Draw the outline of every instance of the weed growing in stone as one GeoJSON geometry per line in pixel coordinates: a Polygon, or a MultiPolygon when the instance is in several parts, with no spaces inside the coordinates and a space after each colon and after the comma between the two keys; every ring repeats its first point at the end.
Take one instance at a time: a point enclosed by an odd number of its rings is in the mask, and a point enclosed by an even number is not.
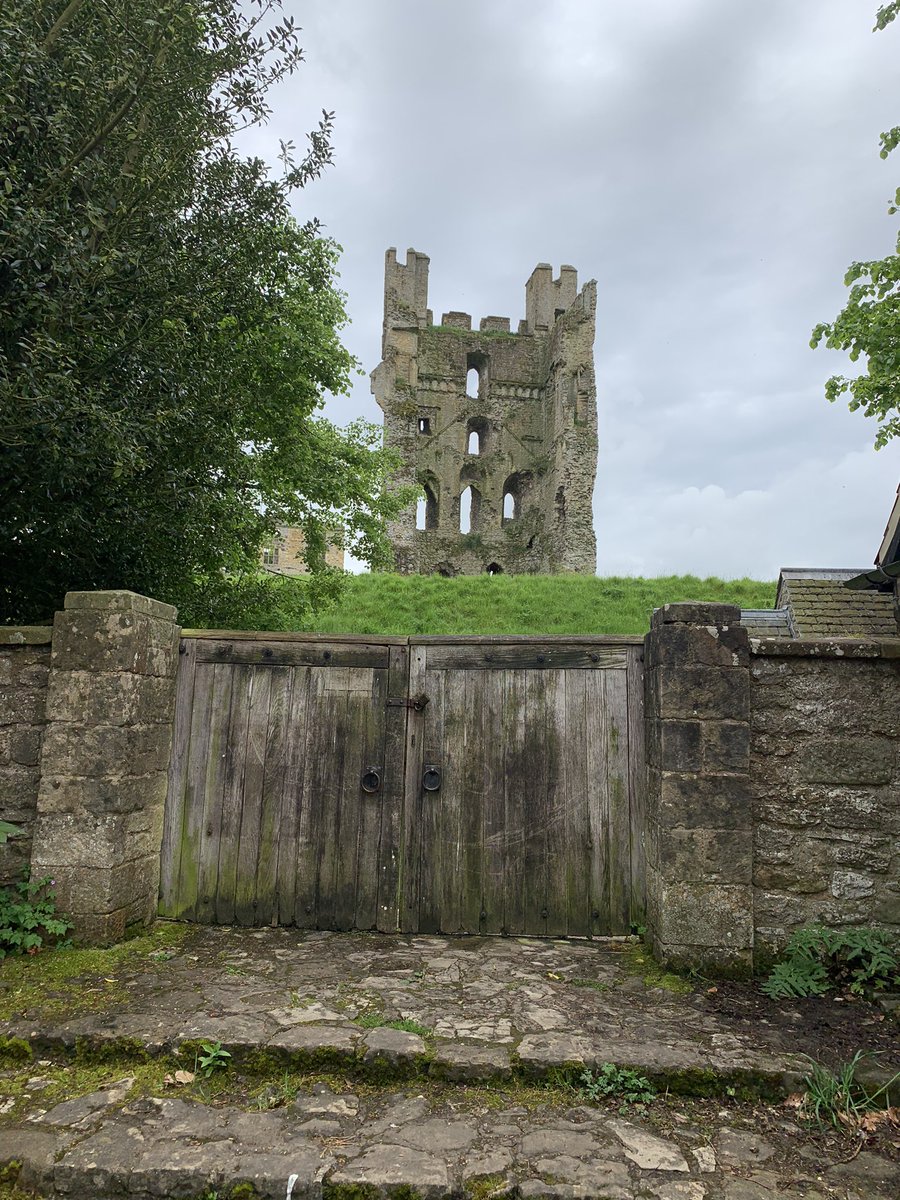
{"type": "Polygon", "coordinates": [[[422,1037],[430,1037],[433,1031],[411,1019],[386,1020],[382,1013],[374,1012],[365,1012],[355,1019],[355,1023],[363,1028],[387,1028],[399,1030],[416,1034],[422,1037]]]}
{"type": "Polygon", "coordinates": [[[609,1063],[601,1065],[596,1071],[587,1069],[580,1073],[577,1080],[578,1092],[583,1099],[593,1103],[607,1099],[617,1099],[621,1101],[620,1112],[625,1113],[631,1105],[635,1105],[643,1107],[651,1102],[657,1094],[655,1089],[648,1079],[629,1068],[625,1068],[609,1063]]]}
{"type": "Polygon", "coordinates": [[[47,877],[31,882],[27,869],[21,881],[7,888],[0,889],[0,959],[12,954],[35,954],[44,947],[45,939],[51,938],[55,947],[63,946],[65,934],[73,927],[56,909],[55,895],[52,889],[53,880],[47,877]]]}
{"type": "Polygon", "coordinates": [[[207,1079],[220,1072],[228,1069],[232,1057],[229,1051],[224,1049],[221,1042],[202,1042],[197,1057],[197,1070],[207,1079]]]}
{"type": "Polygon", "coordinates": [[[810,1059],[810,1070],[804,1078],[805,1093],[801,1112],[821,1128],[829,1126],[848,1132],[856,1131],[866,1114],[884,1106],[882,1102],[888,1097],[892,1087],[900,1080],[900,1072],[874,1092],[870,1092],[856,1077],[857,1070],[864,1055],[859,1050],[850,1061],[834,1071],[810,1059]]]}
{"type": "Polygon", "coordinates": [[[764,993],[774,999],[823,995],[833,988],[848,987],[851,992],[858,995],[900,984],[900,957],[896,938],[885,930],[869,927],[835,930],[811,925],[796,931],[787,944],[784,961],[777,963],[761,986],[764,993]]]}

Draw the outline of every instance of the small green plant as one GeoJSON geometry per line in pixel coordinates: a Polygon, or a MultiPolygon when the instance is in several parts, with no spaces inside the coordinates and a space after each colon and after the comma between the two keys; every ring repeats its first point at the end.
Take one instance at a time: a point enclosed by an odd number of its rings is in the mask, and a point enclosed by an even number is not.
{"type": "Polygon", "coordinates": [[[607,1063],[600,1066],[596,1072],[586,1068],[578,1077],[578,1090],[581,1098],[594,1103],[604,1099],[617,1099],[621,1101],[620,1112],[626,1112],[630,1105],[647,1105],[656,1097],[656,1090],[647,1078],[628,1068],[619,1067],[614,1064],[607,1063]]]}
{"type": "Polygon", "coordinates": [[[362,1013],[355,1019],[355,1023],[363,1028],[371,1029],[376,1028],[388,1028],[413,1033],[423,1037],[431,1036],[432,1030],[411,1019],[405,1019],[389,1020],[384,1017],[383,1013],[375,1011],[362,1013]]]}
{"type": "Polygon", "coordinates": [[[54,881],[48,877],[31,882],[27,870],[21,881],[11,887],[0,889],[0,959],[15,953],[35,954],[42,949],[47,938],[55,938],[54,947],[65,945],[64,936],[71,928],[71,923],[57,912],[52,886],[54,881]]]}
{"type": "Polygon", "coordinates": [[[221,1042],[202,1042],[196,1063],[197,1069],[207,1080],[217,1073],[228,1069],[232,1055],[223,1047],[221,1042]]]}
{"type": "Polygon", "coordinates": [[[10,837],[20,836],[25,832],[22,828],[14,824],[0,819],[0,845],[5,844],[10,837]]]}
{"type": "Polygon", "coordinates": [[[858,995],[896,985],[900,980],[900,961],[896,939],[885,930],[869,927],[835,930],[817,926],[809,926],[796,931],[788,942],[783,960],[777,963],[761,986],[765,994],[775,999],[824,995],[834,987],[848,987],[851,992],[858,995]]]}
{"type": "Polygon", "coordinates": [[[884,1106],[879,1103],[900,1079],[900,1072],[871,1094],[856,1078],[857,1067],[865,1055],[859,1050],[849,1063],[844,1064],[835,1072],[810,1058],[810,1069],[803,1081],[805,1090],[801,1112],[820,1127],[828,1125],[847,1131],[856,1130],[867,1113],[884,1106]]]}

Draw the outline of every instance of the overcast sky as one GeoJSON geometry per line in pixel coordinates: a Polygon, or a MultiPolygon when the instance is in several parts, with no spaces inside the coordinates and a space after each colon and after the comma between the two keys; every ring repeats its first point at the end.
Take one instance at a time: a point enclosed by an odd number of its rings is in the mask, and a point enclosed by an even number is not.
{"type": "MultiPolygon", "coordinates": [[[[873,422],[824,401],[824,381],[843,365],[840,354],[808,348],[812,326],[835,315],[845,302],[844,272],[851,261],[889,253],[898,231],[886,208],[900,178],[900,152],[885,162],[878,156],[878,134],[900,121],[900,24],[873,34],[875,0],[365,0],[284,0],[302,28],[307,63],[272,95],[274,117],[249,146],[274,161],[279,137],[301,142],[323,107],[336,112],[335,166],[296,197],[297,217],[317,216],[343,248],[342,279],[352,320],[344,340],[368,373],[379,363],[384,250],[411,246],[431,256],[430,308],[484,314],[524,316],[524,283],[537,261],[576,265],[580,280],[598,279],[596,362],[599,416],[599,462],[594,504],[599,574],[774,576],[781,565],[867,566],[876,552],[900,477],[900,443],[875,453],[873,422]]],[[[365,377],[349,399],[330,401],[327,415],[342,422],[359,415],[381,421],[365,377]]]]}

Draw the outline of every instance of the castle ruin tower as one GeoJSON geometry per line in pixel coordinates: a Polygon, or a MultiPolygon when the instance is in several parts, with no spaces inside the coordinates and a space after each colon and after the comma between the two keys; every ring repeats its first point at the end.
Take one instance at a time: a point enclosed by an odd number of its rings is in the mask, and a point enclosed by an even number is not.
{"type": "Polygon", "coordinates": [[[526,285],[526,316],[513,334],[508,317],[484,316],[475,332],[469,313],[449,312],[435,325],[428,306],[428,257],[410,248],[403,265],[392,247],[386,254],[382,361],[371,376],[373,394],[384,413],[385,443],[402,461],[396,482],[416,484],[424,491],[424,502],[411,504],[388,528],[399,573],[445,574],[596,572],[596,547],[592,515],[592,494],[597,462],[597,419],[593,351],[597,284],[591,280],[578,292],[576,269],[563,265],[556,280],[549,264],[538,264],[526,285]]]}

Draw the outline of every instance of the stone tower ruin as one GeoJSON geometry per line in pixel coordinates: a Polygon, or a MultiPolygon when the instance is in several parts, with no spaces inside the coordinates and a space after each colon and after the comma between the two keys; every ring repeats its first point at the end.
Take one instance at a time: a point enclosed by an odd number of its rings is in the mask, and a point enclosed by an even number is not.
{"type": "Polygon", "coordinates": [[[447,574],[595,572],[596,548],[592,517],[592,494],[597,462],[597,419],[593,355],[596,285],[593,280],[578,291],[576,269],[563,265],[555,281],[550,264],[538,264],[526,285],[526,316],[513,334],[508,317],[484,316],[475,332],[469,313],[449,312],[435,325],[427,303],[429,258],[411,248],[403,265],[392,247],[386,254],[382,361],[372,375],[372,390],[384,414],[385,444],[403,460],[397,483],[417,484],[424,490],[425,504],[411,505],[389,528],[398,572],[447,574]]]}

